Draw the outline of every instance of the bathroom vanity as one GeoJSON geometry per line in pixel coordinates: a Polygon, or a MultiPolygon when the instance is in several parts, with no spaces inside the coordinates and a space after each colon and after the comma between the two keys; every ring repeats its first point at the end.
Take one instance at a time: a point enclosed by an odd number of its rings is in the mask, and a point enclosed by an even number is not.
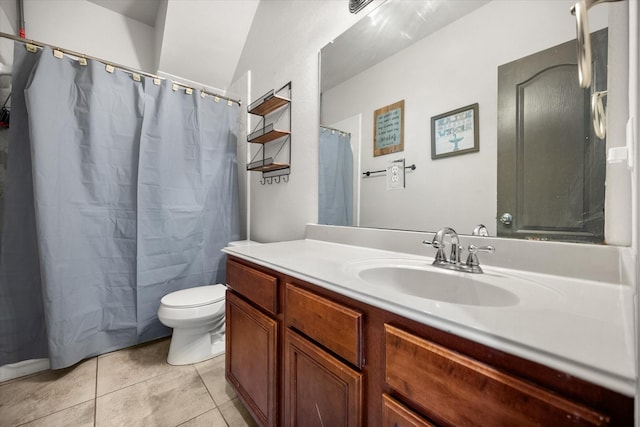
{"type": "MultiPolygon", "coordinates": [[[[633,397],[635,385],[633,354],[624,314],[609,311],[604,325],[596,316],[586,316],[594,303],[604,311],[617,304],[626,311],[626,286],[580,281],[581,291],[575,279],[524,273],[514,273],[498,267],[487,266],[484,281],[515,295],[516,299],[490,296],[473,301],[441,301],[408,295],[406,289],[386,288],[368,280],[363,271],[382,265],[429,265],[432,259],[425,256],[310,239],[227,249],[227,329],[226,378],[259,424],[265,426],[452,426],[471,425],[494,426],[633,426],[633,397]],[[521,287],[533,286],[534,290],[521,290],[493,279],[508,278],[521,287]]],[[[454,272],[457,278],[470,274],[454,272]]]]}

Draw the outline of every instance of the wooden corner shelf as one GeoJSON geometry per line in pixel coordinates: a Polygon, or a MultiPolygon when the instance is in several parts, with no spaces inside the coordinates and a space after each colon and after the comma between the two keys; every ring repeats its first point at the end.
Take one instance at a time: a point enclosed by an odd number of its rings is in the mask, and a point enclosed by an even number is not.
{"type": "Polygon", "coordinates": [[[270,157],[265,159],[253,162],[247,165],[247,170],[252,171],[266,172],[283,169],[289,168],[291,166],[287,163],[275,162],[273,158],[270,157]]]}
{"type": "Polygon", "coordinates": [[[256,115],[261,117],[258,127],[247,136],[247,143],[262,144],[246,167],[248,171],[262,172],[261,184],[281,182],[281,176],[283,181],[287,183],[290,172],[291,152],[291,111],[285,110],[291,106],[291,81],[278,90],[271,90],[249,105],[247,109],[248,114],[256,115]],[[276,129],[276,123],[285,124],[283,129],[276,129]],[[274,161],[281,154],[285,161],[274,161]],[[277,111],[282,111],[279,115],[271,114],[277,111]],[[287,93],[288,97],[282,96],[287,93]],[[267,144],[273,142],[275,144],[267,144]]]}
{"type": "Polygon", "coordinates": [[[266,165],[249,169],[251,171],[255,171],[266,172],[278,170],[285,169],[289,168],[291,166],[289,164],[281,163],[273,163],[266,165]]]}
{"type": "Polygon", "coordinates": [[[276,94],[273,89],[248,106],[248,113],[263,116],[265,116],[269,114],[290,103],[290,99],[276,94]]]}
{"type": "Polygon", "coordinates": [[[265,127],[258,130],[252,133],[246,138],[249,143],[258,143],[263,144],[277,139],[285,136],[290,135],[290,131],[275,129],[273,124],[270,124],[265,127]]]}

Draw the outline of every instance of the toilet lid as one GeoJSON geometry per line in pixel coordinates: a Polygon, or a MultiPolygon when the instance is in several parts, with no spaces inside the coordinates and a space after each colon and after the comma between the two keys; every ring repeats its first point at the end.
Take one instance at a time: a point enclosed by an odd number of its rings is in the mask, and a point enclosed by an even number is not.
{"type": "Polygon", "coordinates": [[[161,304],[167,307],[180,308],[190,308],[202,306],[214,303],[224,299],[226,287],[223,285],[218,284],[214,285],[203,286],[185,289],[173,292],[164,296],[161,300],[161,304]]]}

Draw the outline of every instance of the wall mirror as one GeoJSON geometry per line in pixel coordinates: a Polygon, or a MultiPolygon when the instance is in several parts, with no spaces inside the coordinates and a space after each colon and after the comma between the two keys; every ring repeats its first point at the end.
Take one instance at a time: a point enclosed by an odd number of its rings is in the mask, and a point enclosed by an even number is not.
{"type": "MultiPolygon", "coordinates": [[[[322,49],[320,53],[321,102],[319,212],[319,223],[423,231],[434,231],[444,226],[454,227],[460,234],[470,234],[478,224],[485,224],[490,236],[551,240],[603,242],[603,238],[582,238],[564,233],[511,235],[498,232],[504,212],[498,212],[500,181],[513,179],[514,199],[521,204],[537,205],[525,186],[532,177],[506,178],[499,173],[499,118],[516,117],[515,113],[506,114],[504,103],[499,102],[499,68],[542,53],[552,51],[576,38],[575,19],[570,12],[573,1],[524,0],[520,1],[493,0],[423,1],[388,0],[322,49]],[[475,118],[480,150],[432,158],[431,118],[442,117],[454,121],[457,116],[447,114],[473,104],[479,105],[475,118]],[[374,157],[375,111],[403,100],[403,151],[374,157]],[[324,147],[344,145],[345,139],[351,148],[351,154],[337,154],[324,147]],[[393,175],[386,172],[403,160],[405,174],[393,175]],[[336,163],[346,167],[337,175],[331,169],[336,163]],[[344,203],[348,191],[354,196],[344,203]]],[[[598,77],[584,95],[587,100],[594,91],[607,90],[608,132],[605,140],[568,127],[558,134],[579,135],[599,153],[595,161],[587,157],[579,174],[553,175],[565,159],[576,152],[539,150],[519,146],[516,161],[526,166],[536,154],[549,169],[539,166],[533,175],[547,178],[547,191],[536,187],[537,197],[558,198],[562,203],[550,203],[539,210],[542,216],[555,209],[547,218],[554,223],[583,221],[574,218],[583,199],[577,198],[576,179],[593,186],[584,176],[599,172],[607,182],[606,191],[589,191],[590,205],[608,222],[616,222],[616,213],[630,210],[629,188],[615,188],[609,181],[609,165],[605,165],[606,147],[624,145],[626,117],[628,58],[628,5],[624,2],[597,5],[588,13],[591,32],[608,31],[608,54],[605,58],[607,75],[598,77]],[[566,212],[554,208],[564,203],[571,204],[566,212]]],[[[544,113],[537,120],[563,114],[564,103],[556,100],[536,107],[544,113]]],[[[514,221],[523,223],[537,216],[529,214],[529,218],[518,218],[514,221]]],[[[588,108],[584,112],[586,121],[591,120],[588,108]]]]}

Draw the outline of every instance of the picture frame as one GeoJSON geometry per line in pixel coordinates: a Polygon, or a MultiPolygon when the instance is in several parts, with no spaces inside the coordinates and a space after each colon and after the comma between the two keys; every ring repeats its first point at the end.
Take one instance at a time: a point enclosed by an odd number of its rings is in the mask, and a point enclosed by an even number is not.
{"type": "Polygon", "coordinates": [[[374,157],[404,150],[404,99],[381,108],[374,111],[373,128],[374,141],[373,142],[374,157]]]}
{"type": "Polygon", "coordinates": [[[475,103],[435,116],[431,117],[431,159],[437,159],[444,158],[479,151],[479,104],[475,103]]]}

